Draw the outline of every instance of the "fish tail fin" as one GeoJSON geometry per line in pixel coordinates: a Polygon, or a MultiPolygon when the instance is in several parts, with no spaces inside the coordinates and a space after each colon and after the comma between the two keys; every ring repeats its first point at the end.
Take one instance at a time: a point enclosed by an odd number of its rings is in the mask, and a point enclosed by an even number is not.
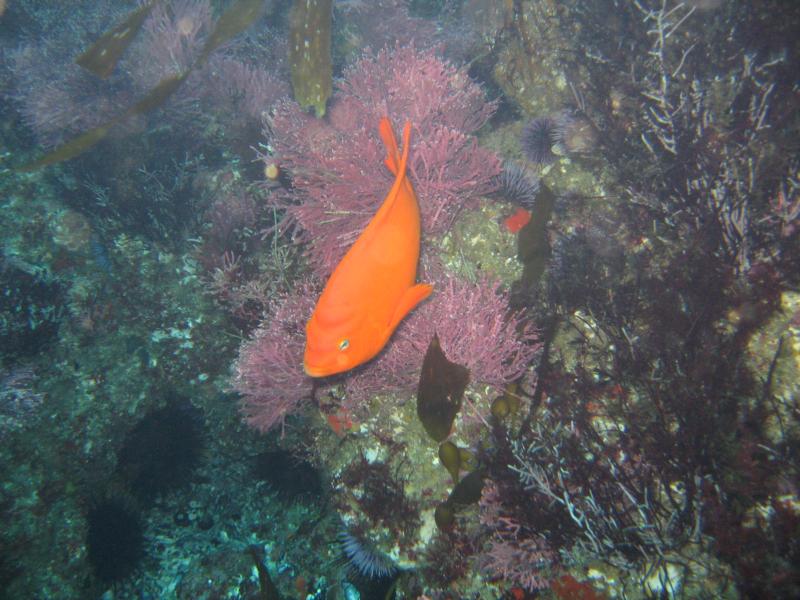
{"type": "Polygon", "coordinates": [[[410,138],[410,123],[406,122],[403,132],[403,152],[401,156],[392,128],[391,123],[387,117],[382,117],[379,123],[379,130],[380,136],[387,150],[387,155],[384,162],[387,167],[395,176],[405,171],[407,161],[410,138]]]}
{"type": "Polygon", "coordinates": [[[382,140],[387,151],[387,155],[384,162],[388,169],[395,175],[397,174],[398,165],[400,156],[396,139],[392,129],[391,123],[387,117],[381,117],[379,124],[379,133],[382,140]]]}

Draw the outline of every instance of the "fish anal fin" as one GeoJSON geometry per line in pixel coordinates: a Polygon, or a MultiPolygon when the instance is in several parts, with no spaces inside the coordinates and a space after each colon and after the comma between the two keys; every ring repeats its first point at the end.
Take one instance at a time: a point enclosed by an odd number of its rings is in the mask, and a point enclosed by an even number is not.
{"type": "Polygon", "coordinates": [[[432,284],[420,283],[407,289],[398,302],[393,315],[389,323],[389,331],[392,332],[399,324],[402,319],[421,302],[429,296],[433,290],[432,284]]]}

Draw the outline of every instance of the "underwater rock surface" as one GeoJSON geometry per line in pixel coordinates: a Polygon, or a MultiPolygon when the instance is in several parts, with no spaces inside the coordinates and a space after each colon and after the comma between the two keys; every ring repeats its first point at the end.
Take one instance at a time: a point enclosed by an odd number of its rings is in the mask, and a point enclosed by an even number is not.
{"type": "Polygon", "coordinates": [[[800,598],[800,492],[798,488],[800,333],[800,162],[797,149],[800,10],[792,2],[633,0],[404,1],[113,0],[0,1],[0,517],[0,596],[12,598],[405,598],[439,600],[450,598],[800,598]],[[337,377],[310,379],[301,368],[307,318],[334,267],[370,220],[393,183],[376,125],[383,116],[412,127],[408,173],[423,217],[419,280],[435,284],[432,295],[407,316],[377,358],[337,377]],[[423,369],[433,336],[461,375],[450,393],[439,371],[423,369]],[[440,407],[429,396],[418,415],[416,395],[421,381],[451,397],[444,420],[429,421],[440,407]]]}

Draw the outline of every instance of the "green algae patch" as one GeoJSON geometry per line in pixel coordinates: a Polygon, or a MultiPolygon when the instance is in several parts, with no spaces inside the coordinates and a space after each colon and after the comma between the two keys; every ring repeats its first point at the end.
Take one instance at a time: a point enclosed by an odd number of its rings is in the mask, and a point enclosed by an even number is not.
{"type": "Polygon", "coordinates": [[[503,219],[515,211],[514,207],[509,204],[488,201],[476,210],[462,214],[454,225],[439,244],[439,256],[449,271],[472,281],[478,280],[480,275],[488,275],[499,279],[506,284],[510,284],[521,276],[521,266],[516,257],[516,236],[508,231],[503,224],[503,219]]]}

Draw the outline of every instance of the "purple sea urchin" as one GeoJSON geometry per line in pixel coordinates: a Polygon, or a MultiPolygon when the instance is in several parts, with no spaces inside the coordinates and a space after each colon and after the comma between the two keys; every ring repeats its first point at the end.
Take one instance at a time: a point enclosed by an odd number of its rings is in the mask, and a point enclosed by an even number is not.
{"type": "Polygon", "coordinates": [[[568,111],[564,111],[555,118],[556,128],[554,149],[556,154],[581,154],[589,152],[597,146],[598,140],[597,132],[590,120],[583,115],[568,111]]]}
{"type": "Polygon", "coordinates": [[[530,210],[533,206],[540,188],[540,181],[538,177],[515,161],[504,161],[501,173],[497,177],[498,191],[494,194],[507,201],[524,208],[530,210]]]}
{"type": "Polygon", "coordinates": [[[86,516],[87,526],[86,541],[87,557],[96,577],[106,584],[122,581],[136,571],[145,556],[144,528],[140,514],[136,510],[131,501],[123,497],[109,497],[96,502],[89,510],[86,516]]]}
{"type": "Polygon", "coordinates": [[[338,535],[342,551],[350,568],[358,574],[368,579],[380,579],[394,576],[397,572],[397,567],[390,557],[379,550],[368,540],[349,531],[345,530],[338,535]]]}
{"type": "Polygon", "coordinates": [[[556,155],[553,151],[553,146],[559,142],[561,128],[556,120],[549,117],[538,117],[531,120],[525,125],[520,139],[522,150],[528,160],[539,165],[547,165],[555,161],[556,155]]]}

